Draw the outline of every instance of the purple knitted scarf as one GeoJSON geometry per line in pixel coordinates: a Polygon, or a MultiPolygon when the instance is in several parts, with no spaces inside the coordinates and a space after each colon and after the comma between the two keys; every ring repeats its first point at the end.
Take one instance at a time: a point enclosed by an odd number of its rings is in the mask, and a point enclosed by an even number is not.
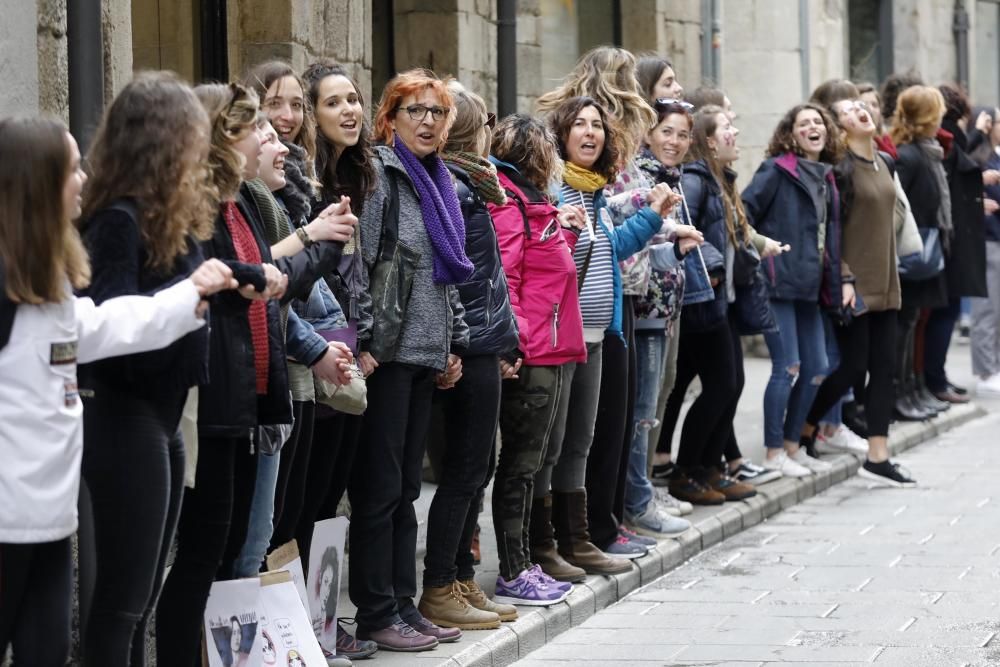
{"type": "Polygon", "coordinates": [[[465,253],[465,223],[449,172],[438,154],[433,154],[423,160],[418,159],[405,145],[402,141],[397,139],[394,143],[394,149],[410,178],[418,195],[424,225],[434,251],[433,262],[433,279],[436,284],[455,284],[467,281],[473,274],[474,266],[465,253]]]}

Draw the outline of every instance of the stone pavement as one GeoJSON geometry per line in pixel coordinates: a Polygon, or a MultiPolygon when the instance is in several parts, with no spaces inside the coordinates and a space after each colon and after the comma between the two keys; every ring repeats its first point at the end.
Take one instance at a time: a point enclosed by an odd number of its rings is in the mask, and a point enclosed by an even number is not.
{"type": "Polygon", "coordinates": [[[1000,415],[995,413],[927,443],[901,457],[918,479],[920,487],[904,490],[870,486],[863,478],[852,478],[703,553],[555,639],[516,665],[531,667],[584,662],[594,664],[658,664],[769,665],[773,664],[1000,665],[1000,512],[1000,455],[996,436],[1000,415]]]}
{"type": "MultiPolygon", "coordinates": [[[[773,516],[845,480],[858,484],[854,476],[860,461],[848,455],[826,458],[834,464],[833,472],[799,481],[784,479],[761,487],[757,498],[716,508],[697,508],[690,518],[695,528],[678,540],[664,540],[651,554],[635,562],[636,566],[628,573],[612,577],[590,576],[565,602],[546,609],[521,607],[521,619],[496,631],[466,632],[461,642],[440,646],[433,651],[418,654],[376,653],[378,664],[411,666],[506,665],[531,654],[530,660],[578,661],[584,653],[605,664],[631,664],[638,655],[665,664],[669,656],[685,647],[674,643],[672,652],[659,651],[694,612],[681,607],[679,618],[642,619],[625,627],[640,631],[621,642],[644,639],[647,647],[627,653],[608,655],[593,642],[594,650],[560,653],[586,641],[586,634],[573,641],[576,631],[564,635],[567,630],[614,615],[632,620],[613,611],[631,604],[604,609],[639,588],[655,581],[679,566],[726,538],[726,547],[743,531],[766,521],[766,527],[781,521],[785,515],[773,516]]],[[[746,359],[747,383],[735,422],[743,453],[758,461],[763,454],[761,400],[771,365],[767,359],[746,359]]],[[[890,444],[896,452],[906,449],[984,414],[980,406],[961,406],[930,422],[893,425],[890,444]]],[[[489,505],[481,515],[484,563],[477,570],[477,582],[491,593],[497,571],[489,505]]],[[[948,375],[959,384],[972,386],[967,345],[953,344],[948,375]]],[[[418,542],[418,560],[423,558],[426,513],[435,487],[427,483],[416,507],[421,526],[418,542]]],[[[354,612],[344,585],[338,615],[350,617],[354,612]]],[[[987,410],[1000,411],[1000,400],[981,403],[987,410]]],[[[719,601],[726,605],[746,600],[722,596],[719,601]]],[[[914,474],[922,481],[927,477],[922,467],[914,466],[914,474]]],[[[725,605],[719,609],[716,623],[729,615],[725,605]]],[[[709,593],[708,586],[694,593],[709,593]]],[[[417,563],[418,574],[422,572],[422,562],[417,563]]]]}

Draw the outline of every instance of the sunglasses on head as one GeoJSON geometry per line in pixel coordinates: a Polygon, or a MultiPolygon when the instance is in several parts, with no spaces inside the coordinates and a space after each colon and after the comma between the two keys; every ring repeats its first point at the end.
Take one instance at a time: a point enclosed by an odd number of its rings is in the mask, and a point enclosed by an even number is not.
{"type": "Polygon", "coordinates": [[[671,108],[678,108],[688,113],[694,112],[694,105],[686,101],[670,98],[659,98],[655,100],[655,105],[658,110],[665,110],[671,108]]]}
{"type": "Polygon", "coordinates": [[[495,129],[497,119],[496,114],[492,113],[487,113],[486,122],[483,124],[491,130],[495,129]]]}

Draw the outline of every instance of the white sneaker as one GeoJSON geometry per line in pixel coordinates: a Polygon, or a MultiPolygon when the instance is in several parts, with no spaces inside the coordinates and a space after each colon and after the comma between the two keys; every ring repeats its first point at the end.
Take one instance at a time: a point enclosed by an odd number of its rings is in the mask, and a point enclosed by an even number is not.
{"type": "Polygon", "coordinates": [[[789,459],[814,472],[821,472],[831,470],[832,464],[810,456],[807,453],[804,448],[799,448],[794,455],[789,455],[789,459]]]}
{"type": "Polygon", "coordinates": [[[666,512],[674,516],[683,516],[692,513],[694,507],[691,503],[677,499],[670,495],[666,487],[654,487],[655,497],[660,507],[666,512]]]}
{"type": "Polygon", "coordinates": [[[815,443],[817,450],[823,453],[838,453],[842,451],[846,451],[850,453],[867,456],[868,450],[868,445],[866,440],[858,435],[841,423],[831,437],[823,435],[822,430],[817,434],[815,443]]]}
{"type": "Polygon", "coordinates": [[[987,397],[1000,397],[1000,373],[997,373],[984,380],[979,381],[976,388],[977,395],[987,397]]]}
{"type": "Polygon", "coordinates": [[[782,476],[792,477],[796,478],[810,476],[811,470],[790,459],[784,450],[781,450],[774,458],[765,458],[761,465],[766,469],[780,472],[782,476]]]}

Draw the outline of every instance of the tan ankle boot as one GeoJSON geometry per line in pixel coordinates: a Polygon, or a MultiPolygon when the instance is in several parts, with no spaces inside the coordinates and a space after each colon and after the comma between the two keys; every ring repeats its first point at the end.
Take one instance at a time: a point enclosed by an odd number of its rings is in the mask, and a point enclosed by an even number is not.
{"type": "Polygon", "coordinates": [[[629,571],[632,567],[628,560],[609,557],[589,541],[589,534],[586,503],[586,490],[582,488],[571,492],[553,492],[553,501],[552,514],[559,554],[572,565],[582,568],[589,574],[617,574],[629,571]]]}
{"type": "Polygon", "coordinates": [[[418,611],[431,622],[441,627],[458,628],[465,630],[494,629],[501,627],[498,613],[483,610],[473,607],[465,598],[462,591],[464,587],[456,581],[449,585],[440,587],[425,587],[418,606],[418,611]]]}
{"type": "Polygon", "coordinates": [[[462,581],[458,581],[462,594],[468,603],[473,607],[480,610],[494,613],[498,615],[500,621],[504,622],[515,621],[518,617],[518,612],[516,607],[512,605],[497,603],[487,597],[487,596],[474,579],[462,581]]]}
{"type": "Polygon", "coordinates": [[[587,573],[582,569],[569,563],[561,556],[556,548],[552,519],[552,510],[553,496],[549,494],[541,498],[537,498],[533,501],[529,525],[529,535],[531,562],[539,565],[546,574],[559,581],[578,583],[584,581],[587,573]]]}

